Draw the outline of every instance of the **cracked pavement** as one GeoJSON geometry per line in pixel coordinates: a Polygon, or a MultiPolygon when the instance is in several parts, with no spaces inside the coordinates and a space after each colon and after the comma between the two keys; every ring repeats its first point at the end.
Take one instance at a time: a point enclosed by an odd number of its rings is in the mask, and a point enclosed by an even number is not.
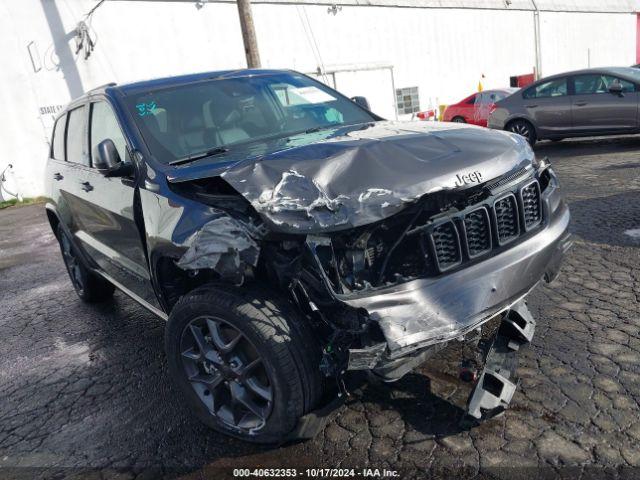
{"type": "Polygon", "coordinates": [[[473,427],[462,427],[459,422],[470,387],[456,379],[458,347],[454,346],[395,385],[373,385],[350,400],[315,440],[279,448],[255,446],[206,430],[187,412],[168,378],[163,350],[163,322],[118,291],[112,303],[86,306],[77,298],[70,283],[41,204],[0,210],[0,385],[0,478],[67,477],[117,478],[221,477],[221,467],[366,467],[399,469],[403,478],[422,477],[427,469],[435,476],[510,478],[537,477],[634,478],[640,463],[640,254],[640,240],[623,232],[640,227],[640,136],[609,139],[568,140],[558,143],[540,143],[536,148],[538,156],[548,156],[561,180],[572,211],[575,242],[555,283],[537,288],[527,301],[539,324],[532,345],[521,352],[519,373],[522,381],[506,414],[473,427]]]}

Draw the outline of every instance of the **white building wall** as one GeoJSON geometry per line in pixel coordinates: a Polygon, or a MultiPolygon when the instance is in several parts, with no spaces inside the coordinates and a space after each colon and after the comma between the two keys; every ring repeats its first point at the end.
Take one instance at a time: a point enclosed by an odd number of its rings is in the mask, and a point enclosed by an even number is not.
{"type": "Polygon", "coordinates": [[[421,9],[384,7],[360,7],[344,6],[336,16],[327,14],[327,6],[293,7],[289,5],[273,5],[259,4],[253,7],[263,66],[274,67],[288,67],[303,71],[315,70],[318,64],[297,13],[309,17],[324,65],[356,63],[383,62],[394,65],[396,88],[418,86],[424,109],[428,107],[429,98],[446,103],[461,99],[476,90],[482,74],[486,76],[484,86],[508,86],[509,76],[532,71],[534,60],[533,20],[530,12],[514,11],[421,9]],[[283,32],[274,36],[273,31],[283,32]]]}
{"type": "MultiPolygon", "coordinates": [[[[95,4],[93,0],[22,0],[18,2],[0,2],[0,98],[5,112],[0,118],[0,170],[12,162],[22,194],[29,197],[43,193],[43,174],[53,113],[49,113],[86,90],[111,81],[121,82],[200,71],[245,67],[245,62],[236,7],[233,3],[208,3],[198,10],[193,2],[106,1],[92,16],[92,31],[98,44],[88,60],[74,54],[73,33],[76,25],[95,4]],[[26,46],[31,43],[37,69],[35,73],[26,46]]],[[[532,72],[534,62],[533,12],[526,10],[526,0],[513,1],[519,10],[469,8],[470,2],[456,1],[462,8],[400,8],[392,6],[360,6],[344,4],[336,16],[327,12],[327,4],[256,3],[253,10],[263,67],[290,68],[305,72],[314,71],[321,65],[383,63],[392,65],[396,88],[419,86],[422,108],[458,100],[475,91],[482,74],[485,88],[507,86],[511,75],[532,72]],[[314,52],[314,38],[320,58],[314,52]]],[[[542,66],[544,75],[587,66],[587,51],[589,47],[591,65],[629,65],[635,61],[635,14],[541,12],[542,66]]],[[[362,92],[376,100],[371,107],[390,117],[393,113],[393,93],[383,74],[362,73],[362,92]]],[[[336,85],[350,95],[358,94],[357,74],[348,74],[336,85]]],[[[394,5],[394,0],[369,0],[369,3],[394,5]]],[[[484,0],[483,7],[499,3],[484,0]]],[[[422,5],[434,5],[428,0],[420,0],[422,5]]]]}
{"type": "Polygon", "coordinates": [[[636,16],[627,14],[547,12],[541,12],[540,17],[542,60],[542,75],[549,75],[577,69],[602,66],[628,66],[635,63],[636,43],[636,16]]]}

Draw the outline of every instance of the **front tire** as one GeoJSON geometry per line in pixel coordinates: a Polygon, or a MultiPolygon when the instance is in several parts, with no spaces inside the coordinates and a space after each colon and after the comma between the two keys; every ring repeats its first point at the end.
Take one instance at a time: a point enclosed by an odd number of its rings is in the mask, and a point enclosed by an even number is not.
{"type": "Polygon", "coordinates": [[[92,303],[104,302],[112,298],[115,288],[112,284],[87,268],[64,229],[59,225],[57,231],[57,237],[60,245],[61,253],[71,281],[77,294],[83,302],[92,303]]]}
{"type": "Polygon", "coordinates": [[[452,119],[452,122],[457,123],[467,123],[465,119],[464,118],[460,116],[457,116],[452,119]]]}
{"type": "Polygon", "coordinates": [[[532,147],[536,142],[537,138],[534,126],[528,121],[523,119],[515,120],[507,125],[506,130],[511,132],[516,133],[524,137],[529,143],[532,147]]]}
{"type": "Polygon", "coordinates": [[[207,285],[199,288],[181,298],[171,312],[165,335],[165,345],[170,375],[186,400],[186,404],[205,425],[226,434],[254,443],[274,443],[282,441],[296,426],[299,418],[317,405],[322,393],[322,381],[319,369],[321,352],[317,341],[305,321],[287,301],[268,291],[243,287],[243,290],[227,289],[207,285]]]}

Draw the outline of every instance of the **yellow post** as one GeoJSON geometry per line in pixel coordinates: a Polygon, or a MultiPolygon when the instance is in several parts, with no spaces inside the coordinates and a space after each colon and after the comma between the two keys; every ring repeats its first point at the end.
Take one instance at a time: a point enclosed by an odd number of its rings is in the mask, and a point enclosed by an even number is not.
{"type": "Polygon", "coordinates": [[[439,109],[438,121],[443,121],[443,115],[447,105],[442,104],[438,107],[439,109]]]}

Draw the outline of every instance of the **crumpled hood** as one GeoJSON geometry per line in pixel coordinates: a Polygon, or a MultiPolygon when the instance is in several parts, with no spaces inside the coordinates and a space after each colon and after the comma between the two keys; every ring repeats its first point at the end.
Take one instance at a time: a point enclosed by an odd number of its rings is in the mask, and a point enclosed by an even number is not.
{"type": "MultiPolygon", "coordinates": [[[[447,189],[464,189],[495,178],[531,162],[534,154],[527,143],[519,137],[502,132],[456,124],[379,122],[350,129],[324,131],[310,142],[309,134],[290,138],[287,143],[273,151],[240,160],[219,175],[248,200],[272,230],[289,233],[317,233],[347,229],[381,220],[393,215],[426,194],[447,189]]],[[[202,167],[199,177],[206,176],[202,167]]],[[[183,176],[172,181],[185,181],[183,176]]]]}

